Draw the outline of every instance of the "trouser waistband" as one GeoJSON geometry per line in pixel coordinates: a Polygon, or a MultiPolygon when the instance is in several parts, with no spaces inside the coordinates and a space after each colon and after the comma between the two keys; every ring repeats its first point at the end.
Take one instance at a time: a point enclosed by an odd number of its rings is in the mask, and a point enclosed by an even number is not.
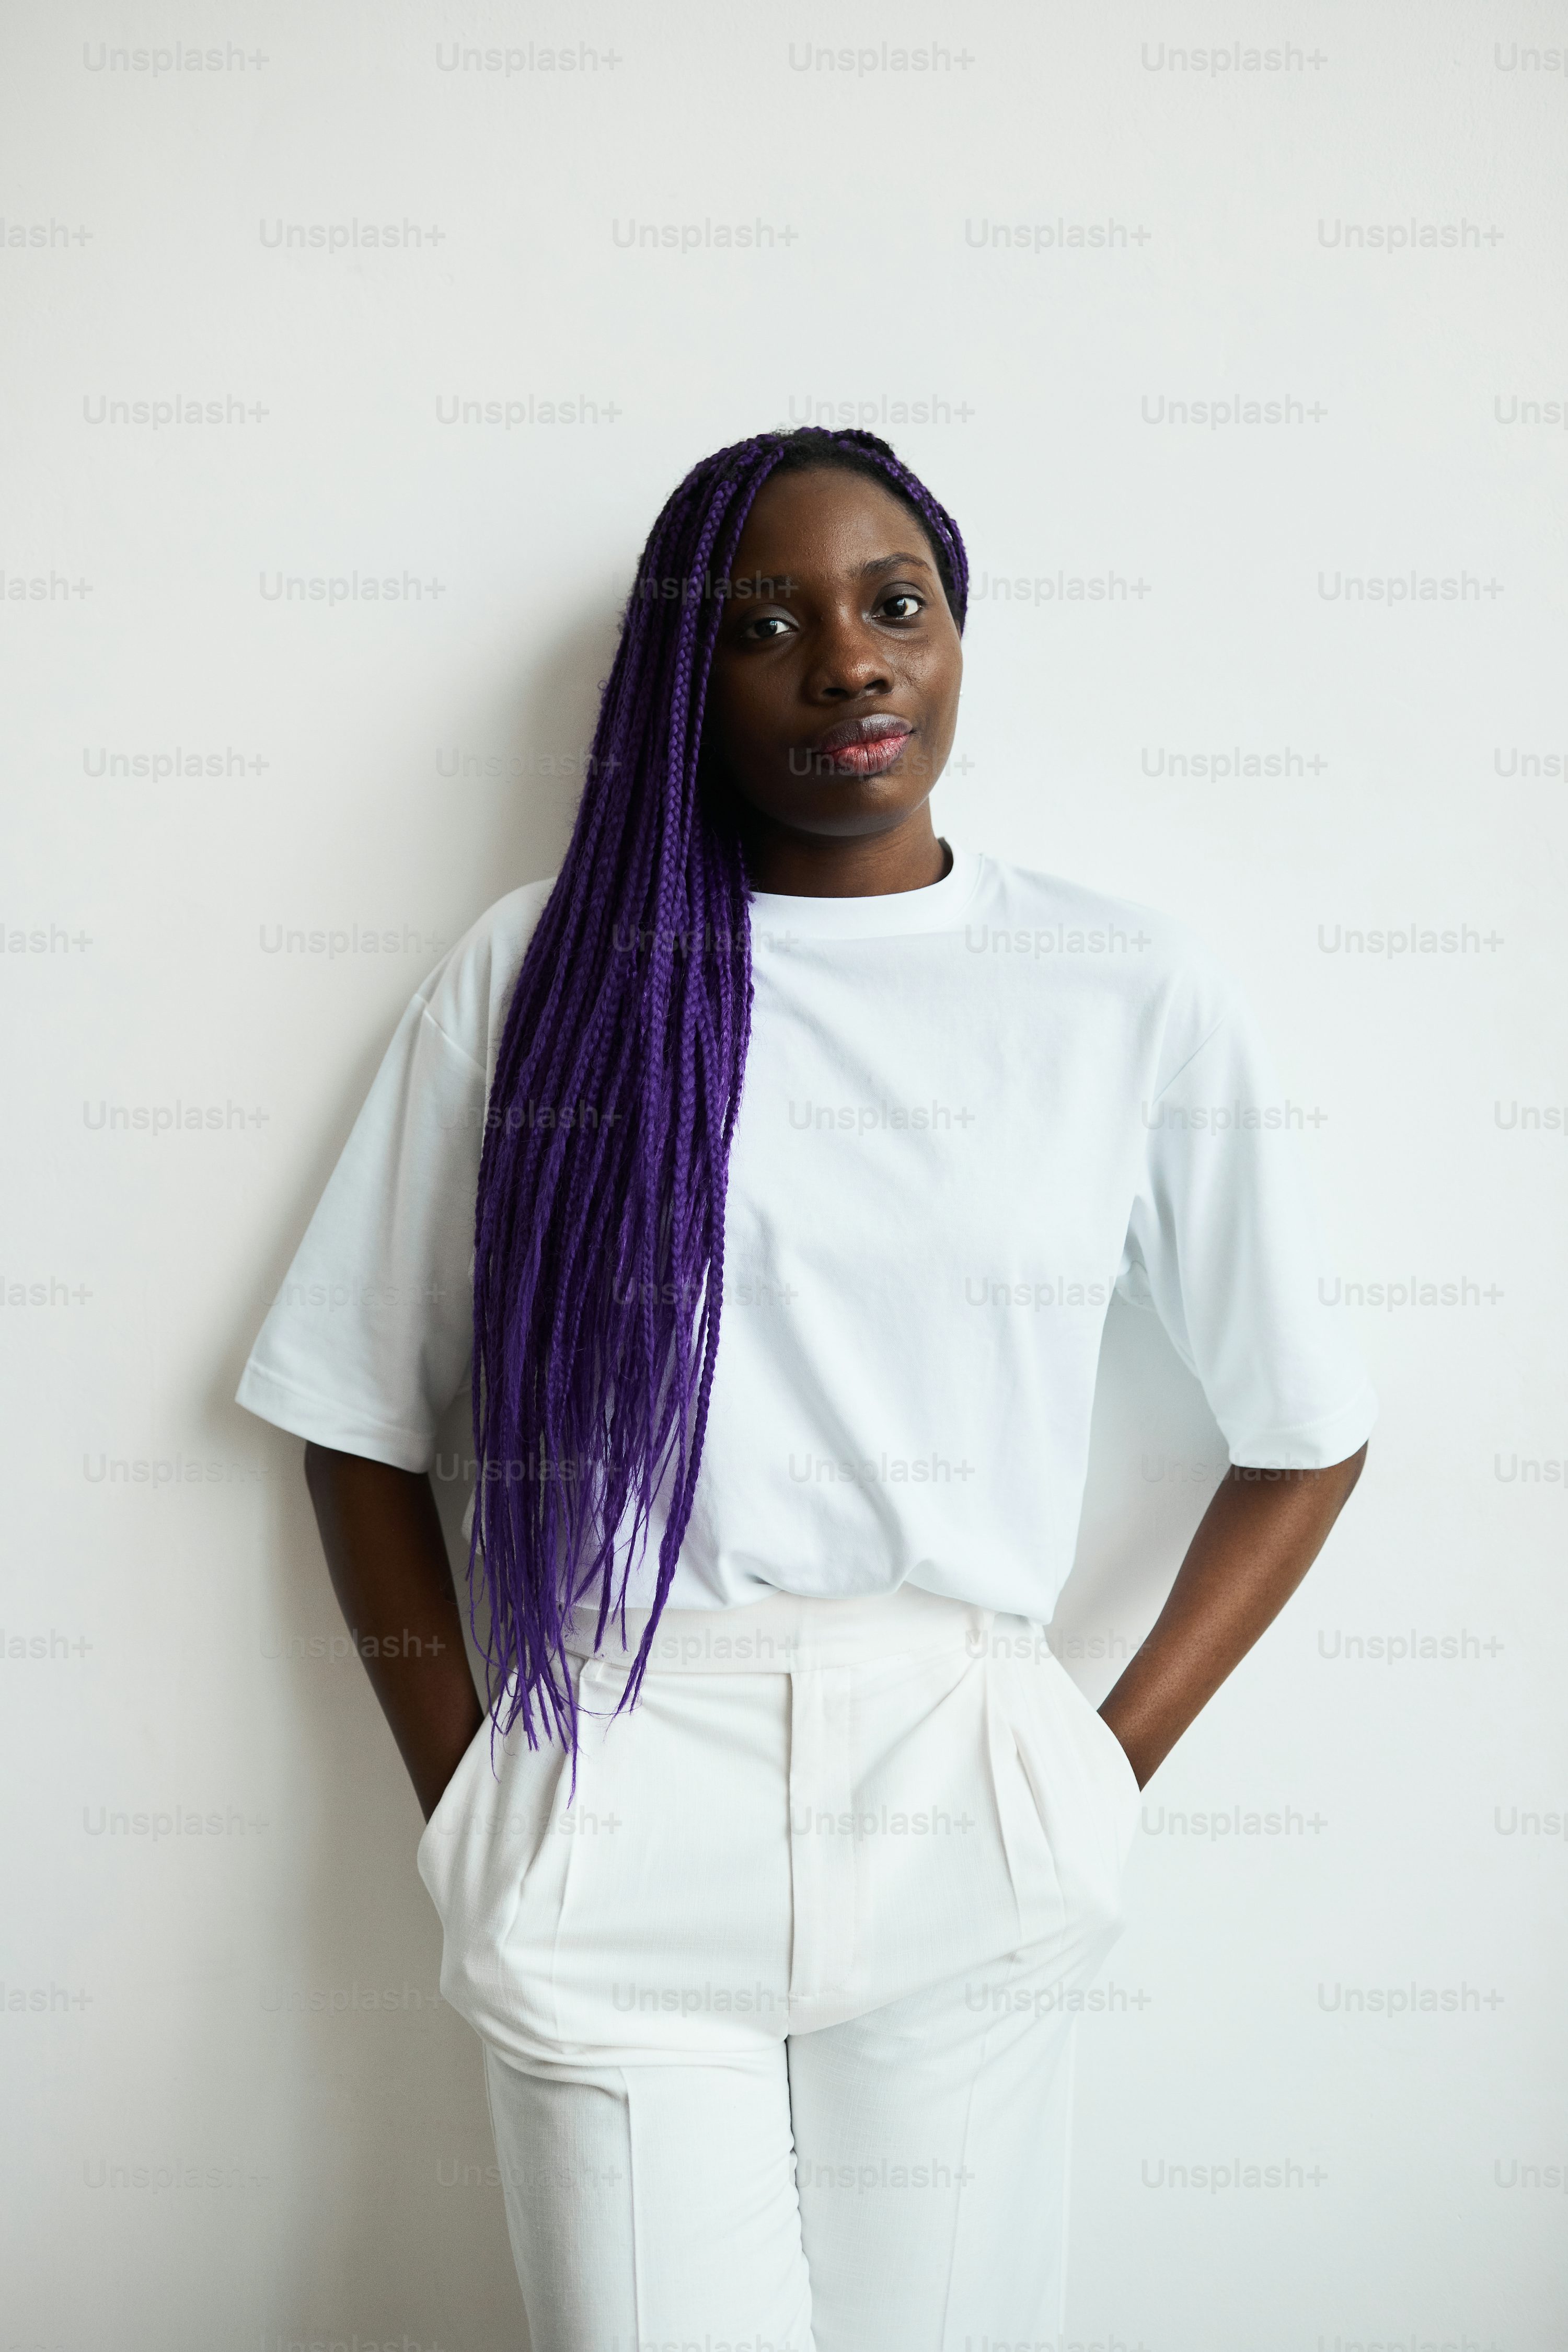
{"type": "MultiPolygon", "coordinates": [[[[904,1585],[879,1595],[824,1598],[776,1593],[751,1604],[709,1610],[665,1609],[655,1631],[647,1671],[723,1674],[793,1672],[802,1667],[846,1665],[867,1660],[953,1652],[984,1654],[995,1612],[904,1585]]],[[[621,1617],[612,1614],[597,1653],[594,1648],[595,1613],[582,1611],[567,1629],[564,1646],[578,1658],[597,1657],[608,1667],[629,1666],[649,1624],[650,1610],[626,1611],[626,1647],[621,1648],[621,1617]]]]}

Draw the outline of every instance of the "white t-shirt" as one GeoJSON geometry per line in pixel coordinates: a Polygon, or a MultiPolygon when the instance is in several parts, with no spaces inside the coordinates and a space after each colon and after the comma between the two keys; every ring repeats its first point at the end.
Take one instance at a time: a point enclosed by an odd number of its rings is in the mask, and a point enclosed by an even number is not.
{"type": "MultiPolygon", "coordinates": [[[[721,1333],[698,1490],[669,1601],[680,1608],[742,1605],[773,1590],[838,1597],[910,1584],[983,1606],[1048,1620],[1075,1551],[1101,1328],[1113,1288],[1153,1309],[1202,1387],[1237,1464],[1321,1468],[1353,1454],[1373,1427],[1376,1402],[1341,1318],[1319,1301],[1324,1262],[1293,1139],[1304,1113],[1284,1097],[1237,985],[1186,929],[1152,910],[970,854],[934,887],[859,899],[756,896],[752,911],[755,993],[751,1042],[729,1172],[721,1333]]],[[[448,953],[407,1009],[243,1374],[238,1402],[289,1431],[412,1471],[432,1466],[437,1421],[469,1377],[475,1192],[487,1097],[513,978],[551,885],[544,881],[502,898],[448,953]]],[[[629,1603],[650,1601],[662,1519],[658,1512],[629,1603]]]]}

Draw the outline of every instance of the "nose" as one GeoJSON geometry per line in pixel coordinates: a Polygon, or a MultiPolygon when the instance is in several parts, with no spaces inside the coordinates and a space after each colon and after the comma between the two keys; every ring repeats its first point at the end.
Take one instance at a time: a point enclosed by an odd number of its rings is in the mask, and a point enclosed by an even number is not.
{"type": "Polygon", "coordinates": [[[885,646],[858,612],[845,611],[829,615],[821,625],[805,684],[808,698],[829,706],[862,696],[889,693],[893,685],[885,646]]]}

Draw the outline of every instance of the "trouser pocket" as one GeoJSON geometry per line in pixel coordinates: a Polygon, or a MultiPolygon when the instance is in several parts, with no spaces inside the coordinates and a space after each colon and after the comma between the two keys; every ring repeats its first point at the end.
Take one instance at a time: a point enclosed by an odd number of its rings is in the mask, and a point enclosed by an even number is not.
{"type": "Polygon", "coordinates": [[[1003,1669],[1013,1682],[1019,1756],[1070,1909],[1116,1933],[1122,1923],[1121,1881],[1138,1821],[1140,1791],[1130,1760],[1110,1729],[1045,1644],[1042,1628],[1027,1656],[1006,1659],[1003,1669]]]}

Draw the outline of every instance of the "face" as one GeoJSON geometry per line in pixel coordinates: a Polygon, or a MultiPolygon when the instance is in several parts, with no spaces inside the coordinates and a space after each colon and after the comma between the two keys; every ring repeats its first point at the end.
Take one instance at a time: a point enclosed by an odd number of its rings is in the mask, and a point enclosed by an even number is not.
{"type": "Polygon", "coordinates": [[[715,650],[704,724],[704,752],[722,769],[755,822],[790,835],[847,839],[890,832],[923,806],[950,756],[963,671],[961,642],[922,525],[902,502],[866,477],[840,470],[820,469],[770,478],[746,519],[715,650]]]}

